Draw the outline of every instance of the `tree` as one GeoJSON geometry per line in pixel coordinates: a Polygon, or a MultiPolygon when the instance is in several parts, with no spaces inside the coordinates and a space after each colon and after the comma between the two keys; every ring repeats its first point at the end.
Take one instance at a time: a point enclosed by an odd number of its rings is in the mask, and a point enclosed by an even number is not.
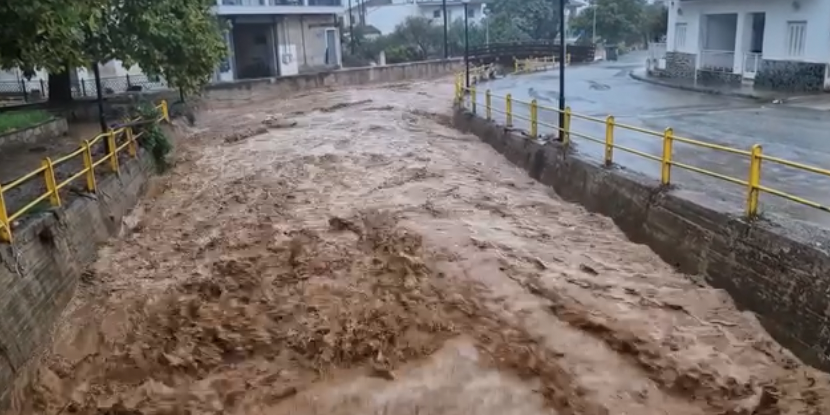
{"type": "Polygon", "coordinates": [[[593,29],[594,13],[596,9],[596,19],[597,37],[609,43],[613,44],[625,41],[630,42],[639,42],[646,31],[643,24],[645,16],[646,0],[595,0],[592,5],[582,10],[571,22],[572,27],[586,36],[593,37],[593,29]]]}
{"type": "Polygon", "coordinates": [[[646,21],[646,31],[645,35],[647,41],[654,41],[659,42],[661,37],[667,34],[668,26],[668,8],[663,4],[648,4],[645,11],[646,21]]]}
{"type": "Polygon", "coordinates": [[[54,0],[33,0],[24,2],[1,2],[0,17],[4,23],[0,28],[0,66],[7,68],[18,66],[29,72],[37,68],[46,68],[50,73],[50,98],[71,98],[68,68],[91,66],[114,59],[121,60],[127,65],[137,64],[148,74],[165,76],[172,84],[189,91],[197,89],[205,83],[226,53],[222,31],[210,9],[216,3],[212,0],[54,0]]]}
{"type": "Polygon", "coordinates": [[[554,40],[558,34],[559,24],[559,0],[493,0],[487,7],[494,24],[491,28],[491,39],[494,32],[519,40],[554,40]]]}

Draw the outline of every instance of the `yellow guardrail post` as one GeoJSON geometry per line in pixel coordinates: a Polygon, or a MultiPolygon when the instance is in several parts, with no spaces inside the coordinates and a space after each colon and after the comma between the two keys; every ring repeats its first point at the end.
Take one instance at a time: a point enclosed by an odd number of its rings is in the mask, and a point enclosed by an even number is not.
{"type": "Polygon", "coordinates": [[[485,97],[486,113],[486,119],[491,121],[492,117],[492,106],[491,108],[492,101],[492,97],[491,90],[487,88],[485,97]]]}
{"type": "Polygon", "coordinates": [[[11,229],[11,225],[9,219],[4,198],[2,186],[0,186],[0,240],[8,242],[12,241],[11,229]]]}
{"type": "Polygon", "coordinates": [[[137,157],[137,148],[133,132],[132,127],[127,127],[125,131],[126,137],[128,144],[128,151],[131,157],[137,157]]]}
{"type": "Polygon", "coordinates": [[[604,150],[604,161],[606,166],[610,167],[613,163],[614,137],[614,132],[615,118],[609,115],[606,119],[605,147],[604,150]]]}
{"type": "Polygon", "coordinates": [[[162,111],[163,119],[169,123],[170,122],[169,109],[168,104],[166,100],[162,100],[161,102],[162,106],[162,111]]]}
{"type": "Polygon", "coordinates": [[[470,89],[471,106],[471,110],[474,115],[476,114],[477,106],[477,97],[476,88],[473,86],[471,86],[470,89]]]}
{"type": "Polygon", "coordinates": [[[94,172],[92,151],[91,150],[91,146],[88,140],[85,140],[82,144],[84,149],[83,156],[83,164],[86,171],[86,175],[87,189],[90,192],[95,192],[96,188],[96,181],[94,172]]]}
{"type": "Polygon", "coordinates": [[[566,65],[570,65],[571,61],[571,54],[567,54],[566,57],[566,65]]]}
{"type": "Polygon", "coordinates": [[[570,126],[571,122],[572,112],[570,107],[566,107],[565,110],[563,120],[564,124],[561,129],[560,133],[562,138],[563,143],[567,146],[570,144],[570,126]]]}
{"type": "Polygon", "coordinates": [[[519,71],[519,60],[514,58],[514,73],[518,73],[519,71]]]}
{"type": "Polygon", "coordinates": [[[762,146],[756,144],[751,148],[750,163],[750,168],[748,182],[748,194],[746,210],[747,217],[751,219],[756,217],[758,213],[760,191],[759,187],[761,178],[762,150],[762,146]]]}
{"type": "Polygon", "coordinates": [[[42,162],[42,166],[45,167],[44,174],[44,179],[49,196],[51,205],[57,207],[61,206],[61,202],[59,192],[57,188],[57,183],[55,175],[54,166],[51,160],[51,158],[47,157],[42,162]]]}
{"type": "Polygon", "coordinates": [[[118,159],[117,157],[116,146],[115,131],[111,129],[110,130],[106,137],[108,145],[108,156],[110,160],[110,166],[113,172],[119,173],[118,159]]]}
{"type": "Polygon", "coordinates": [[[669,185],[671,177],[672,150],[673,144],[673,129],[669,128],[666,128],[663,137],[663,150],[661,164],[661,183],[664,185],[669,185]]]}
{"type": "Polygon", "coordinates": [[[505,104],[506,122],[506,126],[508,127],[512,127],[513,122],[512,105],[512,94],[507,94],[505,98],[505,104]]]}
{"type": "Polygon", "coordinates": [[[536,138],[538,134],[538,104],[536,99],[532,99],[530,107],[530,124],[531,122],[530,131],[530,137],[536,138]]]}

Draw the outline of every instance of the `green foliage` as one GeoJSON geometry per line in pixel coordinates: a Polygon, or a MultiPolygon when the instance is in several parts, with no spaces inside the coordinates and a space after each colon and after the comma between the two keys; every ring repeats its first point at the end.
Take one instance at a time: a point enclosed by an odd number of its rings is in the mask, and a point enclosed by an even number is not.
{"type": "Polygon", "coordinates": [[[23,129],[40,124],[53,118],[52,115],[45,111],[39,110],[23,110],[21,111],[17,111],[0,113],[0,134],[16,130],[23,129]]]}
{"type": "MultiPolygon", "coordinates": [[[[167,156],[172,150],[172,145],[169,139],[161,129],[158,122],[147,122],[136,128],[136,133],[142,133],[138,140],[140,145],[148,150],[153,157],[156,167],[159,172],[165,171],[168,167],[167,156]]],[[[135,115],[140,116],[142,120],[157,120],[161,115],[160,111],[151,103],[147,102],[142,102],[136,108],[135,115]]]]}
{"type": "Polygon", "coordinates": [[[63,72],[67,68],[82,67],[115,59],[123,61],[127,65],[138,64],[148,75],[162,75],[172,84],[189,92],[196,91],[208,81],[215,68],[227,53],[221,28],[211,10],[215,0],[29,0],[0,2],[0,65],[7,68],[17,66],[30,71],[36,68],[44,68],[53,73],[63,72]]]}
{"type": "Polygon", "coordinates": [[[558,34],[559,22],[559,0],[494,0],[486,6],[493,20],[491,27],[491,41],[494,33],[512,38],[503,41],[520,40],[554,40],[558,34]]]}
{"type": "Polygon", "coordinates": [[[648,33],[649,27],[643,24],[647,17],[648,4],[643,0],[594,0],[592,5],[582,10],[571,22],[571,26],[575,31],[580,32],[589,39],[593,37],[594,12],[596,9],[596,19],[597,37],[609,44],[617,44],[621,42],[634,43],[641,41],[648,33]]]}

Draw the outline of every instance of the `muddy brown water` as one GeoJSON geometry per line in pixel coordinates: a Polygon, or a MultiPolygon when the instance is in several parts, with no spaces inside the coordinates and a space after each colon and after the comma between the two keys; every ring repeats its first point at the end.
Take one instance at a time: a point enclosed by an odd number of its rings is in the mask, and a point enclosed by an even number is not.
{"type": "Polygon", "coordinates": [[[56,329],[53,349],[41,359],[34,381],[18,385],[12,414],[506,414],[757,415],[830,413],[827,376],[804,366],[769,338],[751,314],[739,312],[726,294],[677,273],[646,247],[628,241],[610,220],[563,201],[476,138],[443,125],[441,115],[449,115],[452,80],[313,92],[270,103],[208,112],[181,143],[174,170],[154,183],[146,200],[124,223],[123,236],[107,245],[56,329]]]}

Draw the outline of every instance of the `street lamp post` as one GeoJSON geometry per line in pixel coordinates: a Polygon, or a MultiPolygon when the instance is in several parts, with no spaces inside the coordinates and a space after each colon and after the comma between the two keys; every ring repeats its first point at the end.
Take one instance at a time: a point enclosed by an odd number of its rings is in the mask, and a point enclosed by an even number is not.
{"type": "Polygon", "coordinates": [[[469,0],[462,0],[464,8],[464,33],[465,51],[464,55],[465,67],[465,84],[468,89],[470,86],[470,73],[469,50],[469,35],[468,31],[469,25],[469,17],[468,8],[469,0]]]}
{"type": "Polygon", "coordinates": [[[444,27],[443,25],[444,47],[444,58],[447,59],[449,58],[448,30],[448,25],[447,4],[447,0],[443,0],[442,7],[442,12],[444,27]]]}
{"type": "Polygon", "coordinates": [[[597,39],[596,30],[597,32],[597,1],[593,0],[592,4],[593,12],[592,33],[592,42],[595,46],[596,45],[597,39]]]}
{"type": "Polygon", "coordinates": [[[352,10],[352,0],[348,0],[348,7],[349,29],[349,38],[351,53],[353,56],[355,53],[355,45],[354,26],[352,10]]]}
{"type": "Polygon", "coordinates": [[[559,15],[560,49],[559,47],[559,117],[560,139],[563,139],[563,129],[565,122],[565,72],[566,50],[565,15],[565,5],[568,0],[560,0],[559,15]]]}

